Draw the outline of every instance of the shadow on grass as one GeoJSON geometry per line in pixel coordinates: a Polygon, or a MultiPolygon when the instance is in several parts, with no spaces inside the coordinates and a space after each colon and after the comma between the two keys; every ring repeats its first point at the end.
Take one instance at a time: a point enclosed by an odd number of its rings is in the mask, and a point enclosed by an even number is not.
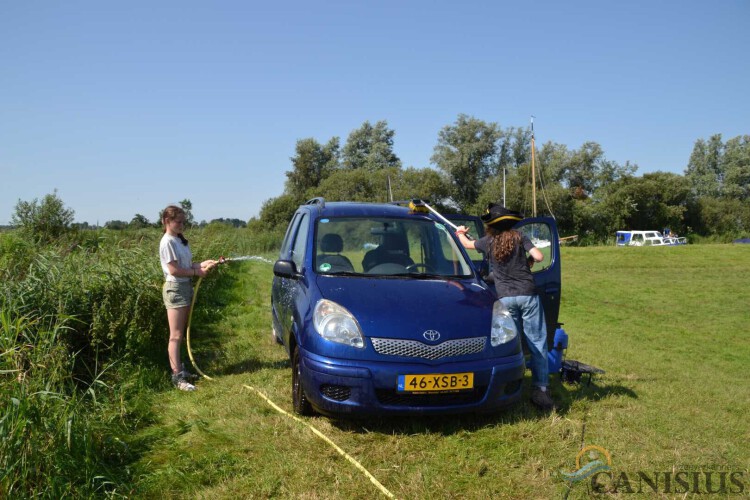
{"type": "Polygon", "coordinates": [[[225,344],[226,336],[211,325],[207,325],[202,328],[198,335],[192,334],[190,349],[197,364],[207,373],[218,376],[250,373],[264,369],[290,369],[290,362],[288,358],[277,360],[272,360],[251,356],[246,356],[241,359],[237,359],[236,348],[233,354],[227,354],[225,344]]]}
{"type": "MultiPolygon", "coordinates": [[[[527,380],[520,400],[515,404],[493,413],[473,413],[449,415],[425,416],[349,417],[335,418],[329,417],[332,425],[344,431],[359,433],[377,432],[387,434],[405,435],[427,433],[437,433],[449,436],[458,432],[477,431],[486,427],[501,425],[511,425],[520,422],[547,419],[551,413],[540,410],[529,401],[531,390],[527,380]]],[[[557,415],[567,415],[575,401],[583,399],[595,401],[614,396],[639,397],[633,390],[625,386],[612,384],[598,385],[594,381],[590,384],[565,384],[555,381],[552,385],[552,391],[557,407],[555,411],[557,415]]]]}
{"type": "Polygon", "coordinates": [[[560,383],[556,384],[556,390],[557,394],[562,394],[562,399],[558,404],[558,413],[567,413],[574,401],[581,400],[598,401],[606,398],[622,396],[637,399],[638,397],[637,393],[630,388],[622,385],[610,383],[597,383],[595,379],[589,384],[585,382],[576,384],[560,383]]]}
{"type": "Polygon", "coordinates": [[[222,337],[216,333],[207,334],[191,347],[195,362],[190,364],[198,364],[201,370],[213,376],[235,375],[255,372],[263,369],[284,370],[290,370],[290,359],[272,360],[250,356],[239,359],[228,359],[219,341],[222,337]]]}
{"type": "Polygon", "coordinates": [[[290,363],[288,359],[273,361],[260,360],[255,358],[249,358],[231,364],[219,367],[217,369],[214,373],[217,375],[234,375],[252,372],[267,368],[270,369],[290,369],[290,363]]]}
{"type": "Polygon", "coordinates": [[[330,418],[331,424],[343,431],[366,434],[373,432],[396,435],[433,434],[452,435],[456,433],[477,431],[483,428],[545,418],[546,414],[533,406],[526,398],[512,406],[494,413],[474,413],[443,415],[417,416],[359,417],[354,418],[346,417],[346,419],[330,418]]]}

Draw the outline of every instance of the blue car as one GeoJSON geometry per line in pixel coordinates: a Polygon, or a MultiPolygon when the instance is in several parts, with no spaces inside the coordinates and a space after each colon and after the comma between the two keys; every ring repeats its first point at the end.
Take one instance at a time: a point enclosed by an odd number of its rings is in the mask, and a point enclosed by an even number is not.
{"type": "MultiPolygon", "coordinates": [[[[484,282],[450,227],[437,217],[412,205],[330,202],[317,198],[299,207],[288,226],[279,257],[275,263],[272,290],[273,335],[286,349],[292,362],[292,406],[298,414],[353,415],[434,414],[497,410],[520,399],[525,366],[520,336],[511,317],[496,298],[493,287],[484,282]]],[[[558,241],[554,221],[533,220],[528,226],[537,237],[546,238],[548,257],[535,275],[555,318],[546,318],[554,333],[559,299],[558,241]]]]}

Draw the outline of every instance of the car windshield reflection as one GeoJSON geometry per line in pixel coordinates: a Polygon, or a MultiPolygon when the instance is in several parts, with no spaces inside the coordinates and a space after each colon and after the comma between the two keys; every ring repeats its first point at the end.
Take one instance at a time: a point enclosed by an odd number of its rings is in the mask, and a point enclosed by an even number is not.
{"type": "Polygon", "coordinates": [[[323,274],[406,278],[413,277],[425,278],[470,277],[473,273],[472,269],[446,227],[441,223],[427,219],[367,218],[322,218],[317,222],[314,253],[316,273],[323,274]]]}

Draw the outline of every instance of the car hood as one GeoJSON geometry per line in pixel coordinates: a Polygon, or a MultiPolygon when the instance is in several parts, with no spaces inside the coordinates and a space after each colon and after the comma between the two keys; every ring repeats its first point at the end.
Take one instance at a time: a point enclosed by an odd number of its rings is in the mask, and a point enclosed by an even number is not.
{"type": "Polygon", "coordinates": [[[317,283],[322,297],[338,303],[354,315],[366,337],[398,338],[424,341],[423,333],[429,330],[440,332],[440,342],[451,339],[489,335],[493,306],[495,298],[487,286],[474,280],[453,280],[395,279],[324,276],[318,276],[317,283]]]}

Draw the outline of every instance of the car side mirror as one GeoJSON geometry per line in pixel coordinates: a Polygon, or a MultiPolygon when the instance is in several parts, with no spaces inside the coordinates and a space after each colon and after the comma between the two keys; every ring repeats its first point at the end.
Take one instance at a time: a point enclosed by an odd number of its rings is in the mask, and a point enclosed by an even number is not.
{"type": "Polygon", "coordinates": [[[277,260],[274,264],[273,271],[274,275],[284,278],[298,279],[302,275],[296,270],[296,265],[293,261],[287,260],[277,260]]]}

